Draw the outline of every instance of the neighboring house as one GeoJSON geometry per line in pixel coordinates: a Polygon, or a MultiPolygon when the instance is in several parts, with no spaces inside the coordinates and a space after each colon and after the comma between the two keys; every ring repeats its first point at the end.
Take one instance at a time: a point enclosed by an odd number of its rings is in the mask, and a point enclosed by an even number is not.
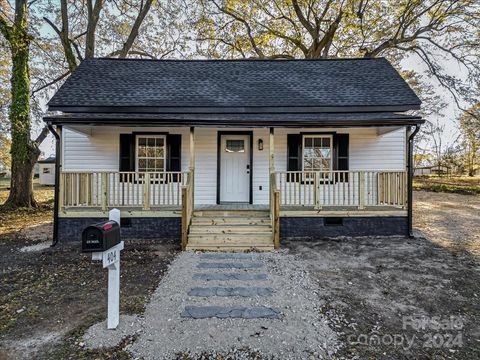
{"type": "Polygon", "coordinates": [[[39,178],[39,166],[38,162],[34,164],[33,171],[33,177],[35,178],[39,178]]]}
{"type": "Polygon", "coordinates": [[[63,240],[78,240],[84,226],[107,217],[107,211],[114,207],[122,209],[122,235],[127,238],[181,238],[183,247],[189,249],[272,249],[283,238],[320,238],[334,236],[411,234],[411,177],[407,174],[412,156],[411,142],[423,119],[405,112],[420,109],[421,102],[403,79],[385,59],[278,60],[194,60],[190,61],[119,59],[91,59],[83,62],[48,103],[49,111],[62,112],[44,117],[59,140],[57,158],[61,167],[59,195],[56,199],[58,210],[54,237],[63,240]]]}
{"type": "Polygon", "coordinates": [[[431,165],[433,166],[429,166],[419,167],[415,168],[414,173],[415,176],[429,175],[433,174],[438,175],[447,175],[451,174],[451,170],[450,167],[442,165],[434,165],[436,166],[431,165]]]}
{"type": "Polygon", "coordinates": [[[52,156],[46,159],[40,160],[37,162],[38,166],[39,176],[39,183],[42,185],[55,185],[55,163],[56,161],[54,156],[52,156]]]}

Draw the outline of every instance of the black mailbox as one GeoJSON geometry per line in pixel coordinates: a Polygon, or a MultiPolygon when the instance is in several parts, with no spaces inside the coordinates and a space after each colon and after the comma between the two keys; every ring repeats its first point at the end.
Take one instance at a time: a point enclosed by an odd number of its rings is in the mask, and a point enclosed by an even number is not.
{"type": "Polygon", "coordinates": [[[107,250],[120,243],[120,228],[119,224],[115,221],[107,221],[91,225],[84,229],[82,233],[82,252],[102,252],[107,250]]]}

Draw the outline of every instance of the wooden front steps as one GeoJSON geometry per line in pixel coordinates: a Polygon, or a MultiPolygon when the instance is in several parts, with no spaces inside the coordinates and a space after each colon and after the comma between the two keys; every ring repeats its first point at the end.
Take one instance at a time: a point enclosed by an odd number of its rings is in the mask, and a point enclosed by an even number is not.
{"type": "Polygon", "coordinates": [[[251,250],[268,251],[274,249],[273,234],[269,211],[251,210],[202,210],[198,211],[194,211],[188,235],[187,250],[231,251],[244,251],[251,250]]]}

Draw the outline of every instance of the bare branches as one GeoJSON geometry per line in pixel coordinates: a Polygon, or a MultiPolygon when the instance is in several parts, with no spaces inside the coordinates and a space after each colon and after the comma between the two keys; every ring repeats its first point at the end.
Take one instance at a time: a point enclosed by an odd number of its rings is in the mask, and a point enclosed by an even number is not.
{"type": "Polygon", "coordinates": [[[231,10],[228,9],[219,5],[216,1],[212,0],[212,2],[217,8],[219,10],[225,14],[226,14],[232,17],[243,24],[247,32],[248,37],[251,45],[256,54],[261,58],[265,58],[265,55],[261,49],[257,44],[254,38],[252,33],[252,29],[248,21],[247,21],[241,17],[231,10]]]}

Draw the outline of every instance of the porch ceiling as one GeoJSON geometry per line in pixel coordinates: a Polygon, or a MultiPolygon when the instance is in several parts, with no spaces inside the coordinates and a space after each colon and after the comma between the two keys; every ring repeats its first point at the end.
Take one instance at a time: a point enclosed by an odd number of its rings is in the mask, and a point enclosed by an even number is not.
{"type": "Polygon", "coordinates": [[[44,121],[56,125],[76,125],[99,126],[106,125],[129,126],[161,126],[165,127],[174,126],[217,127],[276,127],[280,128],[285,127],[377,127],[414,125],[421,124],[425,121],[418,116],[388,112],[353,112],[349,113],[292,113],[274,114],[268,113],[228,114],[201,114],[197,113],[179,114],[117,113],[75,113],[56,115],[51,115],[44,117],[44,121]]]}

